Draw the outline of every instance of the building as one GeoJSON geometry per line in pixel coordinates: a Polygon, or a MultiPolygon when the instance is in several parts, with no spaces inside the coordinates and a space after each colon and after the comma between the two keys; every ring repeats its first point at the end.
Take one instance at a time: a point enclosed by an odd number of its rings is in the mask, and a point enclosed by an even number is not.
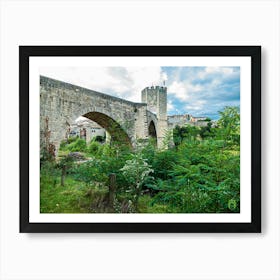
{"type": "Polygon", "coordinates": [[[89,142],[95,137],[98,136],[106,137],[106,132],[104,128],[103,128],[95,122],[89,119],[83,117],[79,117],[74,124],[70,125],[70,132],[68,136],[69,137],[77,137],[77,136],[89,142]]]}

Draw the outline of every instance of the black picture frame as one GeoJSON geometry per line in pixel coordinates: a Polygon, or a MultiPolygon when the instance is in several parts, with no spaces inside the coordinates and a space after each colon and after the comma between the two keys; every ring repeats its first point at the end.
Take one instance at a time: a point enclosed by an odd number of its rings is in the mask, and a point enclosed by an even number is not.
{"type": "Polygon", "coordinates": [[[19,46],[19,71],[20,129],[20,232],[23,233],[75,233],[157,233],[206,233],[215,232],[224,233],[251,232],[257,233],[261,232],[261,46],[19,46]],[[29,204],[33,202],[29,200],[29,157],[32,147],[29,147],[29,101],[30,97],[29,90],[29,58],[33,56],[101,56],[105,57],[116,56],[199,56],[203,57],[208,56],[246,56],[251,58],[251,187],[251,223],[245,223],[141,223],[33,223],[29,221],[29,204]]]}

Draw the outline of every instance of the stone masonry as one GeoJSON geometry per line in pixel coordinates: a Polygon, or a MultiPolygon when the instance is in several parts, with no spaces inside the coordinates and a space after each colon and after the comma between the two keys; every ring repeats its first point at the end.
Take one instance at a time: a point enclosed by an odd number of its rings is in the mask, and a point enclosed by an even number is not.
{"type": "Polygon", "coordinates": [[[112,140],[117,139],[128,143],[133,146],[137,139],[146,139],[150,136],[156,137],[158,147],[162,147],[164,135],[168,127],[167,122],[167,87],[155,87],[145,88],[142,92],[142,103],[136,103],[81,87],[46,77],[40,75],[40,134],[41,148],[46,144],[46,135],[48,135],[48,141],[55,146],[57,152],[60,142],[68,136],[70,126],[79,116],[83,116],[92,120],[108,131],[112,140]]]}

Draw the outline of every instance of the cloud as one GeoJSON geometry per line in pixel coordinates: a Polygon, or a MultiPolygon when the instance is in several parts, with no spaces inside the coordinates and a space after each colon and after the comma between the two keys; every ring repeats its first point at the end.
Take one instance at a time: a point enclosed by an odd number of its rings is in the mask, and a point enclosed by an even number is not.
{"type": "Polygon", "coordinates": [[[206,100],[195,100],[195,101],[191,103],[191,105],[189,104],[185,106],[187,107],[184,107],[188,110],[199,111],[203,109],[205,104],[206,104],[206,100]]]}
{"type": "Polygon", "coordinates": [[[166,67],[165,71],[168,73],[169,80],[168,81],[168,100],[172,100],[173,105],[172,113],[178,111],[181,113],[189,113],[195,116],[203,115],[204,116],[208,116],[215,119],[218,118],[218,111],[222,111],[225,106],[239,106],[240,94],[240,71],[239,67],[166,67]]]}
{"type": "Polygon", "coordinates": [[[171,100],[168,100],[167,105],[167,111],[170,112],[174,110],[175,108],[175,107],[171,100]]]}
{"type": "Polygon", "coordinates": [[[195,85],[190,83],[186,81],[175,81],[170,85],[168,87],[168,93],[171,95],[173,95],[181,101],[186,101],[190,98],[190,94],[201,91],[201,89],[202,89],[200,85],[195,85]]]}
{"type": "Polygon", "coordinates": [[[199,72],[198,77],[202,79],[206,78],[208,76],[212,76],[214,75],[219,76],[223,76],[232,75],[234,71],[235,70],[231,67],[206,67],[201,71],[199,72]]]}
{"type": "Polygon", "coordinates": [[[161,72],[161,81],[167,81],[168,80],[168,76],[166,72],[161,72]]]}
{"type": "Polygon", "coordinates": [[[49,67],[40,69],[40,74],[56,79],[67,82],[135,102],[141,102],[141,92],[145,87],[153,85],[163,85],[163,81],[168,89],[168,101],[167,106],[168,114],[178,114],[189,113],[195,116],[204,115],[213,118],[218,118],[218,111],[220,111],[226,106],[239,106],[240,94],[240,67],[163,67],[159,66],[151,67],[134,67],[49,67]]]}
{"type": "Polygon", "coordinates": [[[162,71],[161,66],[156,67],[45,67],[40,69],[40,74],[56,79],[60,80],[101,92],[126,99],[132,101],[137,102],[141,102],[141,92],[145,87],[153,85],[162,85],[164,80],[168,79],[167,73],[162,71]]]}
{"type": "Polygon", "coordinates": [[[185,87],[183,82],[174,81],[168,88],[168,93],[172,95],[173,95],[180,100],[185,101],[188,99],[188,93],[186,87],[185,87]]]}

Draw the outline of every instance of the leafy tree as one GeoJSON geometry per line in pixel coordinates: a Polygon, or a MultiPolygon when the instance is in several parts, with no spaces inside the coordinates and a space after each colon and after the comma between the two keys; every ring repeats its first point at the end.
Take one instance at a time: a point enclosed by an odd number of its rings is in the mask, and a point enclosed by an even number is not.
{"type": "Polygon", "coordinates": [[[155,177],[164,180],[170,179],[171,178],[170,171],[176,163],[178,158],[178,156],[174,150],[175,149],[168,149],[170,150],[165,150],[155,153],[154,158],[152,162],[152,169],[153,167],[155,177]]]}
{"type": "Polygon", "coordinates": [[[94,155],[97,154],[100,148],[100,143],[94,140],[92,140],[89,144],[87,148],[87,151],[92,154],[94,155]]]}
{"type": "Polygon", "coordinates": [[[205,126],[201,127],[200,131],[199,133],[201,138],[204,139],[208,138],[212,136],[211,133],[212,122],[210,120],[207,124],[207,126],[205,126]]]}
{"type": "Polygon", "coordinates": [[[61,169],[61,186],[65,186],[65,179],[67,172],[68,169],[72,166],[74,161],[72,157],[68,155],[64,157],[63,157],[60,161],[58,165],[61,169]]]}
{"type": "Polygon", "coordinates": [[[219,112],[220,116],[220,119],[218,120],[218,124],[220,128],[220,136],[224,141],[231,142],[235,144],[239,144],[240,142],[240,117],[239,108],[237,107],[225,107],[224,111],[219,112]]]}
{"type": "Polygon", "coordinates": [[[138,209],[138,199],[142,192],[142,188],[143,184],[153,171],[151,168],[151,166],[147,163],[147,159],[143,158],[141,153],[135,153],[132,158],[132,159],[126,161],[125,165],[120,170],[123,174],[130,185],[128,190],[127,188],[127,192],[131,192],[133,197],[133,200],[136,210],[138,209]]]}
{"type": "Polygon", "coordinates": [[[75,165],[70,171],[74,179],[84,182],[88,185],[86,186],[94,185],[97,183],[103,183],[107,180],[108,176],[108,174],[107,174],[102,170],[101,165],[102,164],[100,160],[93,159],[84,163],[75,165]]]}
{"type": "Polygon", "coordinates": [[[182,127],[176,126],[173,131],[173,138],[175,146],[181,145],[180,144],[184,141],[196,141],[198,136],[200,133],[200,128],[195,126],[189,125],[187,125],[182,127]]]}

